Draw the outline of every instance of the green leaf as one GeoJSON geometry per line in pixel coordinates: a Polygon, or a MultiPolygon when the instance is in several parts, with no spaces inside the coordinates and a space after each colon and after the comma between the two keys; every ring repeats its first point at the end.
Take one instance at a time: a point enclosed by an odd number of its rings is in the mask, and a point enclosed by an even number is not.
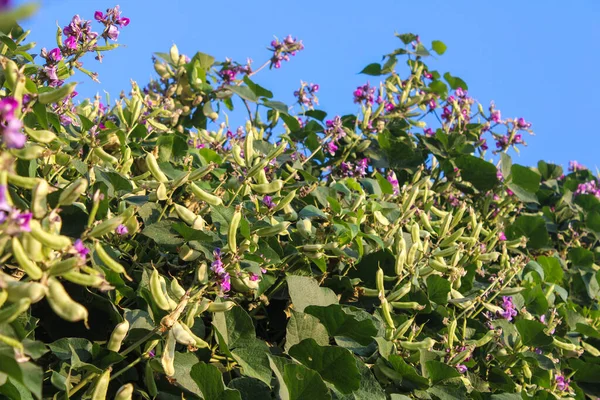
{"type": "Polygon", "coordinates": [[[289,275],[286,279],[291,300],[296,311],[304,312],[305,308],[311,305],[326,306],[339,303],[337,297],[331,289],[319,287],[318,283],[314,278],[302,276],[297,276],[289,275]]]}
{"type": "Polygon", "coordinates": [[[428,372],[429,377],[434,385],[445,380],[446,380],[462,376],[455,368],[445,363],[435,360],[430,360],[425,362],[425,366],[428,372]]]}
{"type": "Polygon", "coordinates": [[[518,331],[521,337],[521,340],[524,346],[540,347],[548,345],[552,343],[552,338],[543,332],[547,326],[537,321],[531,320],[522,320],[518,320],[515,324],[518,331]]]}
{"type": "Polygon", "coordinates": [[[466,181],[471,183],[477,189],[483,192],[485,192],[493,188],[498,183],[496,167],[493,164],[482,159],[471,155],[464,155],[456,158],[456,164],[460,171],[461,177],[466,181]]]}
{"type": "Polygon", "coordinates": [[[544,218],[538,215],[535,216],[531,215],[521,215],[516,220],[506,231],[507,238],[510,240],[517,239],[523,236],[527,237],[528,241],[527,246],[533,249],[539,249],[544,247],[548,244],[550,237],[549,237],[544,218]]]}
{"type": "Polygon", "coordinates": [[[466,388],[464,386],[450,385],[437,385],[428,389],[427,393],[433,394],[437,399],[442,400],[465,400],[469,399],[466,388]]]}
{"type": "Polygon", "coordinates": [[[300,124],[297,118],[293,116],[285,114],[280,114],[280,117],[285,123],[290,130],[292,132],[296,132],[300,130],[301,128],[300,124]]]}
{"type": "Polygon", "coordinates": [[[176,158],[180,158],[185,156],[189,147],[185,139],[177,135],[173,134],[167,135],[162,135],[158,138],[157,145],[159,149],[159,153],[158,162],[167,162],[171,161],[176,158]]]}
{"type": "Polygon", "coordinates": [[[573,267],[577,267],[586,268],[591,267],[594,262],[594,257],[593,253],[589,250],[585,249],[581,247],[571,247],[568,252],[568,258],[571,263],[573,267]]]}
{"type": "Polygon", "coordinates": [[[376,177],[378,183],[381,190],[384,194],[393,194],[394,190],[392,184],[384,177],[379,173],[376,173],[375,177],[376,177]]]}
{"type": "Polygon", "coordinates": [[[302,365],[292,364],[286,364],[282,376],[288,393],[288,397],[282,397],[282,400],[331,400],[331,395],[328,389],[320,375],[317,372],[302,365]]]}
{"type": "Polygon", "coordinates": [[[299,217],[302,218],[321,218],[326,219],[328,218],[327,214],[322,211],[316,207],[312,205],[309,205],[305,207],[299,212],[299,217]]]}
{"type": "Polygon", "coordinates": [[[457,77],[453,77],[448,71],[444,75],[444,79],[447,81],[451,88],[455,90],[456,89],[460,87],[461,88],[465,90],[468,90],[468,85],[461,79],[457,77]]]}
{"type": "Polygon", "coordinates": [[[386,396],[385,392],[369,368],[363,362],[358,359],[355,359],[358,368],[361,374],[360,384],[360,388],[350,394],[344,394],[334,389],[337,400],[385,400],[386,396]]]}
{"type": "Polygon", "coordinates": [[[306,366],[318,372],[323,379],[333,384],[339,390],[343,393],[350,393],[360,387],[360,372],[351,353],[347,350],[339,347],[329,346],[319,346],[314,339],[306,339],[298,344],[291,347],[288,353],[292,357],[299,361],[306,366]]]}
{"type": "Polygon", "coordinates": [[[41,399],[42,395],[42,390],[43,372],[42,368],[37,366],[30,362],[25,362],[19,363],[12,357],[4,354],[0,354],[0,372],[5,374],[12,379],[27,388],[37,399],[41,399]]]}
{"type": "Polygon", "coordinates": [[[402,356],[393,354],[388,357],[388,360],[392,366],[394,370],[398,373],[401,378],[401,382],[403,387],[411,388],[421,388],[419,389],[427,388],[429,384],[428,380],[422,376],[418,374],[416,370],[411,366],[405,362],[402,356]]]}
{"type": "Polygon", "coordinates": [[[259,85],[255,83],[246,75],[245,77],[244,75],[243,81],[247,84],[249,88],[256,96],[257,97],[261,97],[272,98],[274,94],[270,91],[259,85]]]}
{"type": "Polygon", "coordinates": [[[236,94],[243,99],[252,102],[257,102],[259,98],[258,97],[252,90],[251,88],[247,86],[227,85],[228,86],[224,86],[224,88],[229,90],[236,94]]]}
{"type": "MultiPolygon", "coordinates": [[[[241,376],[243,377],[232,379],[228,384],[228,388],[236,390],[240,392],[242,400],[262,400],[271,398],[271,391],[269,387],[259,380],[257,379],[245,376],[241,376]]],[[[271,372],[270,368],[269,370],[270,374],[271,372]]]]}
{"type": "Polygon", "coordinates": [[[192,353],[185,353],[175,352],[174,364],[175,370],[175,375],[172,377],[178,382],[176,383],[193,393],[197,393],[200,389],[195,379],[191,375],[191,371],[193,366],[199,363],[198,357],[192,353]]]}
{"type": "Polygon", "coordinates": [[[220,333],[229,349],[233,349],[243,344],[243,343],[252,341],[256,336],[255,329],[251,318],[242,307],[236,306],[231,309],[230,311],[215,313],[213,319],[213,325],[220,333]]]}
{"type": "Polygon", "coordinates": [[[362,345],[368,345],[372,342],[378,331],[371,320],[357,320],[354,316],[343,311],[342,307],[338,304],[332,304],[328,306],[309,306],[305,308],[305,312],[317,318],[325,327],[330,336],[339,337],[346,337],[354,340],[362,345]]]}
{"type": "Polygon", "coordinates": [[[544,256],[539,256],[536,260],[544,271],[545,279],[547,282],[560,284],[563,280],[564,274],[561,264],[558,258],[554,257],[544,256]]]}
{"type": "Polygon", "coordinates": [[[373,63],[368,65],[359,73],[374,76],[378,76],[382,74],[382,70],[381,65],[380,63],[373,63]]]}
{"type": "Polygon", "coordinates": [[[213,365],[201,362],[191,367],[190,375],[197,385],[204,399],[227,400],[241,400],[241,394],[236,390],[226,389],[223,380],[222,375],[218,368],[213,365]]]}
{"type": "Polygon", "coordinates": [[[234,348],[230,346],[232,348],[231,353],[236,361],[242,369],[243,374],[260,380],[270,386],[272,373],[269,364],[268,354],[269,352],[269,348],[266,343],[262,340],[255,338],[248,341],[238,342],[238,346],[234,348]]]}
{"type": "Polygon", "coordinates": [[[450,281],[441,277],[437,275],[432,275],[427,278],[427,291],[429,300],[433,302],[438,304],[443,305],[447,304],[448,300],[448,295],[451,290],[451,285],[450,281]]]}
{"type": "Polygon", "coordinates": [[[325,345],[329,344],[329,335],[327,330],[324,325],[319,322],[319,319],[311,315],[292,310],[290,318],[287,325],[286,332],[285,350],[288,352],[289,348],[305,339],[310,338],[314,339],[319,345],[325,345]]]}
{"type": "Polygon", "coordinates": [[[184,241],[180,236],[176,234],[172,227],[173,223],[176,222],[175,220],[166,219],[159,221],[145,227],[141,234],[153,240],[160,245],[170,245],[175,246],[183,243],[184,241]]]}
{"type": "Polygon", "coordinates": [[[434,40],[431,46],[433,51],[435,51],[438,55],[442,55],[446,52],[447,48],[447,47],[442,41],[434,40]]]}
{"type": "Polygon", "coordinates": [[[538,201],[535,193],[539,190],[539,186],[541,181],[541,175],[533,170],[524,166],[513,164],[511,167],[510,181],[508,187],[522,200],[526,202],[532,202],[537,203],[538,201]]]}

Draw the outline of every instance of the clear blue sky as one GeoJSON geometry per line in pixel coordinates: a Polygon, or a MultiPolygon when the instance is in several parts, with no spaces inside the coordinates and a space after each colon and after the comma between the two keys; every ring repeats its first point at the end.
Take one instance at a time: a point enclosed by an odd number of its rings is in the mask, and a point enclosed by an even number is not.
{"type": "Polygon", "coordinates": [[[368,63],[380,61],[382,55],[402,45],[393,33],[413,32],[420,35],[424,43],[442,39],[448,47],[446,55],[429,61],[431,68],[458,76],[468,83],[470,94],[485,105],[494,100],[503,117],[523,117],[532,122],[536,135],[524,137],[529,144],[516,159],[518,163],[532,165],[539,159],[566,165],[569,160],[576,159],[594,170],[600,163],[598,152],[600,141],[596,118],[600,115],[600,83],[595,72],[600,60],[600,2],[596,0],[565,1],[557,0],[447,1],[443,0],[417,1],[381,0],[377,2],[312,0],[298,1],[188,1],[124,0],[117,3],[106,1],[45,0],[36,16],[25,23],[39,47],[55,47],[56,20],[63,27],[75,13],[92,20],[94,11],[120,4],[124,16],[131,17],[131,24],[122,31],[118,41],[128,47],[107,53],[102,65],[90,58],[85,66],[100,73],[101,85],[81,76],[78,91],[86,96],[107,90],[114,98],[123,88],[128,92],[130,78],[144,84],[154,72],[150,57],[154,51],[167,51],[174,42],[182,52],[191,55],[200,50],[221,59],[228,57],[242,62],[249,56],[259,65],[269,56],[266,47],[275,35],[281,38],[289,33],[303,40],[306,49],[278,70],[259,74],[255,81],[274,91],[276,99],[292,104],[292,94],[302,80],[320,84],[319,98],[322,108],[331,114],[355,112],[351,94],[356,86],[365,82],[378,83],[375,78],[357,74],[368,63]]]}

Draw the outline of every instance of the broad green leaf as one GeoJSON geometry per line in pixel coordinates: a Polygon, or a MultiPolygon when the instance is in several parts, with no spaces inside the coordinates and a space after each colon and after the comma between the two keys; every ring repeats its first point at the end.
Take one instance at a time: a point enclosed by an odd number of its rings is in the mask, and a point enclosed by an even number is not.
{"type": "Polygon", "coordinates": [[[236,347],[231,350],[231,353],[242,369],[244,375],[258,379],[268,385],[271,385],[271,378],[272,374],[269,365],[268,353],[270,352],[269,348],[263,340],[255,338],[255,339],[243,341],[236,347]]]}
{"type": "Polygon", "coordinates": [[[370,344],[377,333],[377,329],[371,320],[357,320],[354,316],[343,311],[342,306],[336,304],[332,304],[328,306],[309,306],[305,308],[305,312],[317,318],[323,324],[330,336],[338,337],[346,337],[354,340],[362,345],[366,345],[370,344]]]}
{"type": "Polygon", "coordinates": [[[213,325],[220,333],[229,349],[233,349],[241,345],[246,342],[252,341],[256,337],[254,325],[251,318],[242,307],[237,306],[226,312],[213,313],[213,325]]]}
{"type": "Polygon", "coordinates": [[[204,399],[227,400],[241,400],[241,395],[237,390],[227,389],[224,384],[222,375],[218,368],[213,365],[200,362],[191,367],[190,375],[197,385],[204,399]]]}
{"type": "Polygon", "coordinates": [[[451,289],[451,284],[448,280],[441,277],[437,275],[432,275],[427,278],[427,291],[430,301],[434,302],[438,304],[443,305],[447,304],[448,300],[448,295],[451,289]]]}
{"type": "Polygon", "coordinates": [[[176,379],[178,385],[180,385],[192,393],[198,393],[199,387],[195,379],[191,375],[191,371],[193,366],[199,363],[198,357],[193,353],[185,353],[175,352],[174,366],[175,368],[175,374],[172,378],[176,379]]]}
{"type": "Polygon", "coordinates": [[[334,387],[334,391],[337,399],[342,400],[385,400],[386,396],[385,392],[369,368],[363,362],[356,358],[356,363],[361,375],[359,388],[350,394],[344,394],[338,391],[334,387]]]}
{"type": "Polygon", "coordinates": [[[438,383],[443,381],[461,376],[461,374],[453,367],[445,363],[435,360],[428,360],[425,364],[429,377],[434,385],[438,383]]]}
{"type": "Polygon", "coordinates": [[[339,303],[337,297],[331,289],[319,287],[318,282],[313,278],[302,276],[297,276],[289,275],[286,279],[291,300],[296,311],[304,312],[305,308],[311,305],[326,306],[339,303]]]}
{"type": "Polygon", "coordinates": [[[290,319],[287,321],[285,349],[287,352],[289,348],[305,339],[310,338],[314,339],[319,345],[325,345],[329,344],[329,335],[324,325],[319,322],[319,319],[311,315],[292,310],[290,319]]]}
{"type": "Polygon", "coordinates": [[[247,84],[249,89],[257,96],[255,97],[261,97],[272,98],[274,94],[270,91],[252,81],[248,76],[244,76],[243,81],[247,84]]]}
{"type": "Polygon", "coordinates": [[[428,380],[422,376],[418,374],[416,370],[411,366],[404,361],[403,357],[395,354],[391,354],[388,359],[394,370],[398,373],[401,380],[401,385],[406,388],[414,389],[420,389],[427,388],[429,384],[428,380]]]}
{"type": "Polygon", "coordinates": [[[480,158],[470,155],[464,155],[456,158],[456,164],[460,171],[462,179],[470,183],[477,189],[483,192],[485,192],[491,189],[496,185],[498,181],[496,173],[497,173],[496,167],[492,164],[480,158]]]}
{"type": "Polygon", "coordinates": [[[271,391],[269,387],[259,380],[257,379],[245,376],[241,376],[243,377],[233,379],[227,384],[228,388],[236,390],[241,394],[241,400],[262,400],[271,398],[271,391]]]}
{"type": "Polygon", "coordinates": [[[373,63],[368,65],[359,73],[373,76],[377,76],[381,75],[382,71],[381,64],[377,63],[373,63]]]}
{"type": "Polygon", "coordinates": [[[552,343],[552,338],[543,332],[547,327],[543,324],[539,322],[532,320],[526,320],[518,320],[515,324],[518,331],[520,335],[523,345],[527,346],[540,347],[548,345],[552,343]]]}
{"type": "Polygon", "coordinates": [[[544,218],[540,216],[524,215],[520,215],[512,225],[510,225],[506,231],[507,238],[510,240],[517,239],[523,236],[527,237],[528,241],[527,246],[533,249],[539,249],[545,247],[548,243],[550,238],[549,237],[544,218]]]}
{"type": "Polygon", "coordinates": [[[433,51],[434,51],[439,55],[443,55],[446,51],[447,47],[443,42],[438,40],[433,40],[431,46],[433,51]]]}
{"type": "Polygon", "coordinates": [[[536,260],[540,265],[544,271],[545,279],[548,282],[561,284],[563,280],[564,273],[560,262],[558,258],[554,257],[546,256],[538,256],[536,260]]]}
{"type": "Polygon", "coordinates": [[[301,342],[291,347],[288,353],[294,358],[306,366],[318,372],[323,379],[333,384],[339,390],[343,393],[350,393],[360,387],[360,380],[361,376],[353,356],[349,351],[339,347],[329,346],[319,346],[314,339],[306,339],[301,342]]]}
{"type": "Polygon", "coordinates": [[[283,380],[290,397],[282,398],[282,400],[331,400],[331,395],[321,376],[317,372],[302,365],[294,364],[286,364],[283,373],[283,380]]]}

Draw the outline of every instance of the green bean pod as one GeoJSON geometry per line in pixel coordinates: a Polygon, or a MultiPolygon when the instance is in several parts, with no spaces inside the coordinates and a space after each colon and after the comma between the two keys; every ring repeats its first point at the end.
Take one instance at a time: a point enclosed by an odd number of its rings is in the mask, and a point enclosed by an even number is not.
{"type": "Polygon", "coordinates": [[[425,308],[426,307],[422,305],[417,302],[413,301],[409,302],[390,302],[393,308],[400,309],[421,310],[425,308]]]}
{"type": "Polygon", "coordinates": [[[173,330],[168,330],[167,336],[163,351],[161,358],[161,364],[163,368],[166,375],[170,377],[175,374],[174,361],[176,341],[173,330]]]}
{"type": "Polygon", "coordinates": [[[48,278],[48,285],[49,291],[47,297],[49,304],[55,313],[63,319],[72,322],[82,321],[87,325],[88,312],[86,308],[72,299],[59,281],[54,278],[48,278]]]}
{"type": "Polygon", "coordinates": [[[150,286],[149,284],[151,294],[154,301],[157,306],[161,309],[166,311],[170,311],[171,309],[170,305],[165,292],[163,292],[159,274],[157,270],[154,268],[150,278],[150,286]]]}
{"type": "Polygon", "coordinates": [[[224,312],[228,311],[233,308],[236,304],[232,301],[222,301],[224,302],[215,303],[217,302],[212,302],[208,305],[207,310],[209,312],[224,312]]]}
{"type": "Polygon", "coordinates": [[[29,258],[20,242],[17,237],[12,237],[12,251],[19,265],[27,274],[30,278],[34,280],[38,280],[42,277],[43,273],[40,267],[34,262],[29,258]]]}
{"type": "Polygon", "coordinates": [[[148,394],[152,397],[154,397],[158,395],[158,391],[156,383],[154,376],[154,372],[149,362],[148,361],[145,365],[144,370],[144,381],[145,385],[148,390],[148,394]]]}
{"type": "Polygon", "coordinates": [[[34,178],[21,176],[17,174],[7,173],[7,182],[21,188],[31,190],[42,180],[39,178],[34,178]]]}
{"type": "Polygon", "coordinates": [[[132,400],[132,396],[134,391],[134,385],[131,383],[127,383],[119,388],[115,396],[114,400],[132,400]]]}
{"type": "Polygon", "coordinates": [[[228,227],[228,244],[229,250],[233,253],[237,253],[237,232],[239,225],[241,221],[241,206],[237,206],[228,227]]]}
{"type": "Polygon", "coordinates": [[[254,159],[254,148],[253,144],[254,140],[254,135],[252,131],[253,130],[248,130],[246,134],[246,135],[244,143],[244,156],[246,164],[246,165],[251,166],[254,159]]]}
{"type": "Polygon", "coordinates": [[[191,337],[195,340],[195,344],[194,347],[199,348],[208,348],[209,344],[201,338],[194,334],[189,327],[185,323],[181,322],[179,324],[183,330],[185,330],[188,334],[191,337]]]}
{"type": "Polygon", "coordinates": [[[173,278],[170,283],[170,287],[171,291],[176,297],[177,300],[179,301],[186,293],[185,289],[181,286],[176,278],[173,278]]]}
{"type": "Polygon", "coordinates": [[[124,266],[119,263],[110,256],[104,249],[99,241],[95,243],[95,251],[99,258],[103,263],[107,267],[114,272],[120,274],[124,274],[130,281],[131,279],[127,274],[124,266]]]}
{"type": "Polygon", "coordinates": [[[119,352],[123,341],[125,338],[129,330],[129,326],[130,326],[129,322],[125,318],[121,323],[117,324],[112,332],[109,340],[107,345],[107,349],[115,352],[119,352]]]}
{"type": "Polygon", "coordinates": [[[211,163],[206,166],[197,169],[191,172],[187,179],[190,181],[195,181],[201,179],[209,173],[215,168],[216,164],[212,163],[211,163]]]}
{"type": "Polygon", "coordinates": [[[43,230],[40,224],[37,220],[31,220],[30,223],[31,234],[33,237],[44,245],[52,249],[57,250],[64,250],[71,246],[71,241],[68,237],[60,235],[55,235],[47,232],[43,230]]]}
{"type": "Polygon", "coordinates": [[[99,158],[101,160],[109,164],[114,165],[118,164],[119,160],[115,157],[108,153],[101,147],[95,147],[93,150],[93,154],[99,158]]]}
{"type": "Polygon", "coordinates": [[[253,191],[259,194],[269,194],[274,193],[279,191],[283,188],[284,184],[283,180],[278,179],[269,183],[255,184],[250,184],[253,191]]]}
{"type": "Polygon", "coordinates": [[[49,192],[49,187],[48,183],[44,180],[40,180],[32,190],[31,210],[35,218],[40,219],[46,215],[48,207],[47,204],[47,196],[49,192]]]}
{"type": "Polygon", "coordinates": [[[196,342],[193,336],[185,330],[182,326],[180,322],[175,322],[171,329],[176,341],[181,344],[191,347],[195,347],[196,342]]]}
{"type": "Polygon", "coordinates": [[[276,212],[282,209],[291,203],[296,196],[296,194],[297,190],[293,190],[287,194],[284,198],[279,201],[277,205],[273,208],[273,212],[276,212]]]}
{"type": "Polygon", "coordinates": [[[425,350],[430,349],[434,346],[436,342],[433,338],[427,338],[419,342],[399,341],[400,346],[408,350],[425,350]]]}
{"type": "Polygon", "coordinates": [[[77,84],[76,82],[72,82],[62,86],[59,88],[44,92],[38,95],[38,102],[45,105],[46,104],[56,103],[62,100],[74,92],[75,88],[77,84]]]}
{"type": "Polygon", "coordinates": [[[72,270],[59,275],[63,278],[68,281],[82,286],[93,287],[97,288],[102,286],[106,284],[105,279],[101,276],[97,274],[86,274],[76,271],[72,270]]]}
{"type": "Polygon", "coordinates": [[[291,223],[287,221],[283,222],[281,222],[275,225],[267,227],[257,229],[254,233],[259,237],[272,236],[277,234],[281,234],[288,231],[287,230],[288,228],[291,223]]]}
{"type": "Polygon", "coordinates": [[[190,187],[194,196],[198,198],[199,200],[204,201],[210,205],[219,206],[223,204],[223,202],[221,198],[211,194],[205,191],[195,184],[190,182],[190,187]]]}
{"type": "Polygon", "coordinates": [[[117,216],[104,221],[97,225],[89,232],[88,236],[92,238],[98,238],[104,235],[115,231],[116,228],[121,224],[122,224],[124,219],[123,216],[117,216]]]}
{"type": "MultiPolygon", "coordinates": [[[[31,304],[31,300],[28,298],[21,298],[16,302],[0,310],[0,324],[9,324],[15,320],[24,312],[28,310],[31,304]]],[[[5,299],[9,296],[6,291],[3,291],[5,299]]]]}
{"type": "Polygon", "coordinates": [[[107,394],[110,381],[111,368],[109,368],[101,374],[97,379],[91,396],[91,400],[105,400],[107,394]]]}
{"type": "Polygon", "coordinates": [[[152,153],[148,153],[145,159],[147,168],[156,180],[162,183],[167,183],[169,180],[162,170],[160,168],[156,159],[152,153]]]}
{"type": "Polygon", "coordinates": [[[241,155],[241,147],[237,144],[233,144],[235,145],[232,145],[231,153],[236,164],[237,164],[241,167],[246,167],[246,163],[244,159],[241,155]]]}

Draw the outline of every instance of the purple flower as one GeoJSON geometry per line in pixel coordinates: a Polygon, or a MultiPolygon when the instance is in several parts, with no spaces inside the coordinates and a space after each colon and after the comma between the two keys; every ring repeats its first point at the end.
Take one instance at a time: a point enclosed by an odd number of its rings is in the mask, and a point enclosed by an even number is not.
{"type": "Polygon", "coordinates": [[[281,67],[281,61],[289,61],[290,56],[295,56],[297,52],[304,49],[304,46],[301,41],[299,41],[290,35],[288,35],[282,42],[277,39],[272,41],[270,50],[273,51],[273,54],[270,61],[270,68],[274,67],[277,69],[281,67]]]}
{"type": "Polygon", "coordinates": [[[223,263],[221,259],[221,252],[220,248],[216,248],[213,253],[215,259],[214,260],[211,265],[211,269],[215,275],[215,280],[221,292],[224,293],[229,291],[231,287],[230,275],[224,268],[223,263]]]}
{"type": "Polygon", "coordinates": [[[583,165],[578,163],[577,161],[573,160],[571,161],[569,161],[569,168],[568,168],[570,172],[573,172],[588,169],[583,165]]]}
{"type": "Polygon", "coordinates": [[[110,25],[106,31],[105,33],[106,37],[112,40],[116,41],[118,38],[120,32],[119,32],[118,28],[114,25],[110,25]]]}
{"type": "Polygon", "coordinates": [[[501,316],[509,321],[512,321],[513,317],[517,316],[517,312],[512,301],[512,297],[508,296],[504,296],[502,297],[503,305],[502,303],[503,312],[500,313],[501,316]]]}
{"type": "Polygon", "coordinates": [[[465,365],[461,364],[458,364],[454,367],[462,374],[466,373],[468,370],[468,369],[465,365]]]}
{"type": "Polygon", "coordinates": [[[94,14],[94,18],[98,21],[103,21],[105,19],[104,14],[100,11],[96,11],[94,14]]]}
{"type": "Polygon", "coordinates": [[[256,281],[260,280],[260,277],[257,275],[251,272],[250,271],[249,276],[250,281],[256,281]]]}
{"type": "Polygon", "coordinates": [[[8,148],[17,149],[24,147],[26,140],[26,136],[22,133],[20,131],[22,127],[22,122],[17,119],[13,119],[6,122],[6,123],[2,130],[2,140],[8,148]]]}
{"type": "Polygon", "coordinates": [[[462,98],[466,97],[467,93],[467,92],[460,87],[459,87],[455,90],[455,94],[459,97],[462,98]]]}
{"type": "Polygon", "coordinates": [[[50,51],[47,54],[48,61],[55,63],[60,61],[62,60],[62,56],[61,52],[59,48],[55,48],[50,51]]]}
{"type": "Polygon", "coordinates": [[[367,105],[373,105],[375,98],[375,88],[371,87],[369,83],[367,83],[358,87],[353,93],[354,99],[354,103],[363,103],[363,102],[367,105]]]}
{"type": "Polygon", "coordinates": [[[363,177],[366,175],[368,164],[369,159],[368,158],[364,158],[358,161],[356,166],[355,171],[358,176],[363,177]]]}
{"type": "Polygon", "coordinates": [[[394,171],[390,170],[387,175],[387,180],[392,184],[394,196],[399,194],[399,183],[397,179],[396,175],[394,171]]]}
{"type": "Polygon", "coordinates": [[[425,128],[424,130],[424,134],[429,137],[431,137],[435,135],[435,132],[430,128],[425,128]]]}
{"type": "Polygon", "coordinates": [[[277,205],[272,201],[272,197],[267,195],[266,194],[263,198],[263,203],[270,209],[274,208],[277,205]]]}
{"type": "Polygon", "coordinates": [[[31,231],[30,224],[30,220],[31,222],[33,216],[31,212],[25,212],[23,213],[21,212],[16,215],[15,216],[15,221],[21,232],[29,232],[31,231]]]}
{"type": "Polygon", "coordinates": [[[569,387],[570,380],[565,378],[565,376],[559,373],[560,374],[556,374],[555,378],[556,386],[559,390],[564,391],[568,391],[569,387]]]}
{"type": "Polygon", "coordinates": [[[500,232],[498,236],[498,239],[501,241],[506,241],[507,239],[507,238],[504,232],[500,232]]]}
{"type": "Polygon", "coordinates": [[[119,235],[125,235],[129,233],[128,229],[125,225],[121,224],[116,228],[115,232],[119,235]]]}
{"type": "Polygon", "coordinates": [[[527,122],[524,118],[518,118],[516,122],[516,125],[521,129],[527,129],[531,127],[531,123],[527,122]]]}
{"type": "Polygon", "coordinates": [[[596,180],[593,180],[586,182],[578,185],[578,186],[575,192],[576,195],[587,194],[591,194],[600,199],[600,187],[597,186],[596,180]]]}
{"type": "Polygon", "coordinates": [[[64,44],[68,49],[75,50],[77,49],[77,38],[74,36],[69,36],[64,42],[64,44]]]}
{"type": "Polygon", "coordinates": [[[500,110],[495,110],[491,112],[491,120],[497,123],[500,123],[501,121],[501,114],[500,110]]]}
{"type": "Polygon", "coordinates": [[[327,143],[326,148],[327,146],[327,150],[333,157],[338,149],[338,146],[334,143],[336,142],[330,141],[332,142],[327,143]]]}
{"type": "Polygon", "coordinates": [[[89,253],[89,249],[86,248],[81,240],[82,239],[77,239],[74,244],[73,248],[78,255],[82,258],[85,259],[89,253]]]}

